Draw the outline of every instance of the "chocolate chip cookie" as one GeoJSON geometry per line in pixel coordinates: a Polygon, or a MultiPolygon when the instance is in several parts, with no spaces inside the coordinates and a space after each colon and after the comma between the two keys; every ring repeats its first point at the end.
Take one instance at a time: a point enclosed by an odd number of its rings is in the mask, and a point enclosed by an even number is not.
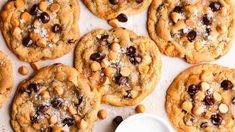
{"type": "Polygon", "coordinates": [[[160,49],[161,52],[169,56],[177,57],[185,59],[189,63],[198,63],[204,61],[211,61],[217,59],[227,53],[230,48],[232,41],[234,29],[234,8],[232,0],[172,0],[153,0],[148,13],[148,31],[151,37],[156,43],[160,49]]]}
{"type": "Polygon", "coordinates": [[[155,89],[158,80],[159,80],[161,68],[161,63],[159,51],[157,47],[153,41],[148,38],[141,36],[139,36],[132,32],[126,29],[122,28],[114,28],[116,29],[107,30],[99,29],[92,31],[84,36],[80,41],[75,51],[75,67],[88,78],[92,86],[96,88],[101,88],[104,94],[102,99],[104,103],[107,103],[116,106],[121,106],[132,105],[136,104],[141,101],[149,94],[155,89]]]}
{"type": "Polygon", "coordinates": [[[125,15],[131,15],[136,14],[141,12],[149,6],[152,0],[83,0],[84,3],[89,9],[93,14],[104,19],[112,19],[116,18],[120,21],[122,22],[126,22],[127,20],[127,16],[125,15]]]}
{"type": "Polygon", "coordinates": [[[8,97],[12,88],[13,84],[13,73],[12,64],[8,58],[0,51],[0,107],[1,107],[3,103],[8,97]]]}
{"type": "Polygon", "coordinates": [[[192,131],[219,132],[231,132],[235,130],[235,122],[234,118],[235,114],[235,86],[234,88],[235,80],[235,69],[231,69],[217,65],[213,64],[204,64],[192,67],[184,71],[179,75],[176,78],[170,86],[167,92],[166,101],[166,110],[171,121],[177,131],[192,132],[192,131]]]}
{"type": "Polygon", "coordinates": [[[96,119],[101,99],[99,92],[95,89],[93,89],[89,86],[88,82],[83,75],[82,75],[74,68],[69,67],[62,64],[54,64],[54,65],[42,68],[31,78],[24,81],[20,84],[13,103],[11,115],[11,121],[14,131],[19,132],[32,132],[36,131],[51,132],[63,131],[78,132],[91,132],[93,124],[96,119]]]}
{"type": "Polygon", "coordinates": [[[79,10],[79,6],[76,0],[15,0],[11,0],[6,3],[1,12],[1,19],[0,24],[2,32],[8,46],[21,60],[29,62],[33,62],[38,61],[44,59],[48,59],[57,58],[62,56],[70,51],[76,44],[79,34],[78,26],[77,25],[80,11],[79,10]]]}

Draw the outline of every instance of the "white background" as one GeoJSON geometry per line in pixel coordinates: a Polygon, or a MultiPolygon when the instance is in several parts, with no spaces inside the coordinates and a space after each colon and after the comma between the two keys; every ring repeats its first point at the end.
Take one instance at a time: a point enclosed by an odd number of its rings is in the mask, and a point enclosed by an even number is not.
{"type": "MultiPolygon", "coordinates": [[[[190,66],[190,65],[180,59],[176,58],[172,58],[161,55],[163,63],[161,78],[157,87],[153,93],[145,99],[145,100],[141,103],[145,105],[147,113],[151,113],[161,117],[166,120],[168,120],[164,107],[166,90],[175,77],[182,71],[190,66]]],[[[29,64],[21,61],[8,49],[1,35],[0,36],[0,50],[4,52],[11,60],[13,64],[14,68],[14,86],[9,97],[0,110],[0,132],[11,132],[12,130],[10,124],[10,114],[11,102],[15,93],[16,88],[20,81],[22,81],[29,76],[23,76],[18,73],[18,68],[23,65],[27,66],[30,70],[30,73],[32,73],[32,70],[29,64]]],[[[102,107],[106,109],[109,114],[107,120],[98,120],[94,127],[94,132],[113,132],[111,123],[113,118],[119,114],[125,118],[133,114],[135,114],[134,109],[136,107],[120,107],[122,108],[108,106],[103,104],[102,107]]],[[[87,8],[83,4],[80,0],[78,0],[80,4],[81,10],[79,24],[80,30],[81,32],[81,36],[90,31],[94,29],[99,28],[109,29],[111,28],[106,21],[98,18],[91,14],[87,8]]],[[[147,18],[146,17],[147,11],[146,11],[138,15],[128,17],[128,22],[123,25],[122,26],[132,30],[140,35],[148,36],[146,28],[146,22],[147,18]]],[[[214,63],[233,68],[235,68],[235,46],[234,44],[228,54],[218,60],[210,63],[214,63]]],[[[73,50],[70,53],[58,59],[45,61],[41,62],[41,65],[44,66],[59,62],[72,66],[73,66],[73,50]]],[[[0,0],[0,7],[2,7],[7,0],[0,0]]]]}

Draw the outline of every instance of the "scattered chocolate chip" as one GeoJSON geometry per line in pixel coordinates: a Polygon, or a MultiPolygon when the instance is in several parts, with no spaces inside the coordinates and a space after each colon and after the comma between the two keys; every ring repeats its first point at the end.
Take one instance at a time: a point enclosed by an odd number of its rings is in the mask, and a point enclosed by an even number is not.
{"type": "Polygon", "coordinates": [[[190,96],[192,97],[197,93],[199,89],[198,85],[195,85],[193,84],[188,87],[188,91],[187,91],[190,96]]]}
{"type": "Polygon", "coordinates": [[[22,40],[22,44],[26,47],[29,47],[33,45],[34,43],[32,39],[28,36],[26,37],[22,40]]]}
{"type": "Polygon", "coordinates": [[[28,85],[28,89],[32,91],[33,89],[34,92],[38,92],[39,91],[41,87],[40,84],[34,83],[32,83],[28,85]]]}
{"type": "Polygon", "coordinates": [[[98,52],[96,53],[91,54],[90,59],[94,61],[101,62],[105,57],[106,56],[101,54],[101,53],[98,52]]]}
{"type": "Polygon", "coordinates": [[[42,112],[42,113],[46,112],[49,108],[51,106],[47,105],[41,105],[38,107],[38,111],[42,112]]]}
{"type": "Polygon", "coordinates": [[[208,123],[206,122],[202,122],[200,125],[201,128],[205,128],[208,127],[208,123]]]}
{"type": "Polygon", "coordinates": [[[113,122],[113,125],[118,126],[123,120],[124,119],[120,116],[116,116],[113,120],[112,124],[113,122]]]}
{"type": "Polygon", "coordinates": [[[222,6],[220,2],[212,2],[209,6],[213,12],[219,11],[220,10],[222,6]]]}
{"type": "Polygon", "coordinates": [[[232,100],[232,104],[235,105],[235,97],[233,97],[232,100]]]}
{"type": "Polygon", "coordinates": [[[119,0],[109,0],[110,3],[114,5],[118,4],[119,2],[119,0]]]}
{"type": "Polygon", "coordinates": [[[233,88],[233,83],[231,81],[227,80],[223,80],[221,83],[221,87],[225,90],[228,90],[233,88]]]}
{"type": "Polygon", "coordinates": [[[120,14],[116,17],[119,22],[127,22],[128,21],[128,17],[124,14],[122,13],[120,14]]]}
{"type": "Polygon", "coordinates": [[[173,10],[173,12],[182,13],[184,12],[183,7],[181,6],[176,6],[173,10]]]}
{"type": "Polygon", "coordinates": [[[212,94],[207,94],[204,99],[203,101],[204,101],[206,105],[213,105],[214,104],[214,100],[212,94]]]}
{"type": "Polygon", "coordinates": [[[126,54],[129,56],[134,56],[136,53],[136,48],[133,46],[131,46],[127,48],[126,54]]]}
{"type": "Polygon", "coordinates": [[[75,120],[73,118],[69,117],[66,118],[62,121],[64,125],[71,126],[75,124],[75,120]]]}
{"type": "Polygon", "coordinates": [[[136,55],[129,57],[130,62],[135,65],[140,64],[142,60],[142,57],[141,56],[136,54],[136,55]]]}
{"type": "Polygon", "coordinates": [[[55,33],[60,33],[62,30],[62,28],[60,24],[56,24],[52,27],[52,31],[55,33]]]}
{"type": "Polygon", "coordinates": [[[204,16],[203,14],[202,20],[203,24],[208,26],[209,25],[213,24],[212,23],[212,18],[207,15],[209,14],[205,14],[204,16]]]}
{"type": "Polygon", "coordinates": [[[126,99],[131,99],[132,98],[131,91],[132,90],[127,90],[126,93],[127,94],[123,97],[126,99]]]}
{"type": "Polygon", "coordinates": [[[211,116],[211,121],[213,125],[221,125],[222,121],[223,121],[223,117],[222,116],[218,114],[215,114],[211,116]]]}
{"type": "Polygon", "coordinates": [[[31,122],[32,124],[36,123],[39,119],[39,115],[40,116],[37,112],[36,114],[30,117],[31,122]]]}
{"type": "Polygon", "coordinates": [[[59,109],[57,108],[61,107],[62,103],[61,99],[60,99],[57,97],[55,97],[51,102],[53,108],[59,109]]]}
{"type": "Polygon", "coordinates": [[[34,4],[31,9],[30,12],[31,15],[38,15],[40,11],[39,8],[37,4],[34,4]]]}
{"type": "Polygon", "coordinates": [[[44,12],[42,13],[41,14],[39,18],[40,19],[42,23],[48,23],[50,21],[50,17],[48,13],[44,12]]]}
{"type": "Polygon", "coordinates": [[[187,37],[190,42],[193,42],[197,35],[197,33],[193,30],[191,31],[187,34],[187,37]]]}
{"type": "Polygon", "coordinates": [[[126,85],[128,82],[128,78],[123,76],[120,74],[116,76],[115,79],[117,84],[122,85],[126,85]]]}
{"type": "Polygon", "coordinates": [[[143,2],[143,0],[136,0],[136,1],[138,4],[143,2]]]}

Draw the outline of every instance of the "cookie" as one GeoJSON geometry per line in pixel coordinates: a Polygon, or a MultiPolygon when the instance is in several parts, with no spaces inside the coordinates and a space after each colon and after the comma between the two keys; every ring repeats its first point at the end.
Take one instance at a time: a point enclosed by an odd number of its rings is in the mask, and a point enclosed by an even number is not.
{"type": "Polygon", "coordinates": [[[193,131],[218,132],[222,131],[231,132],[235,130],[234,112],[235,108],[235,86],[234,88],[235,80],[235,69],[231,69],[217,65],[213,64],[203,64],[196,66],[192,67],[184,71],[179,75],[176,78],[170,86],[167,92],[166,99],[166,109],[168,116],[173,124],[177,131],[191,132],[193,131]]]}
{"type": "Polygon", "coordinates": [[[0,51],[0,108],[4,102],[8,97],[12,88],[13,84],[13,71],[12,64],[8,58],[0,51]]]}
{"type": "Polygon", "coordinates": [[[158,81],[160,77],[161,65],[160,54],[158,49],[154,42],[148,38],[141,36],[139,36],[134,33],[133,32],[123,28],[117,28],[109,30],[100,29],[94,30],[84,36],[80,41],[75,51],[75,66],[78,71],[84,74],[89,80],[92,86],[96,88],[101,89],[104,94],[102,100],[105,103],[110,104],[116,106],[120,106],[135,105],[141,101],[149,94],[154,90],[158,81]]]}
{"type": "Polygon", "coordinates": [[[101,97],[99,93],[96,89],[92,89],[89,85],[87,80],[74,68],[69,67],[62,64],[54,64],[54,65],[45,67],[39,70],[34,76],[27,80],[23,81],[20,85],[12,104],[11,119],[12,126],[15,132],[28,132],[41,131],[46,132],[57,131],[84,132],[91,132],[93,124],[96,119],[101,99],[101,97]]]}
{"type": "Polygon", "coordinates": [[[114,19],[116,18],[121,21],[127,21],[127,19],[126,15],[132,15],[137,14],[141,12],[147,8],[150,4],[152,0],[83,0],[84,3],[89,9],[93,14],[101,18],[109,20],[110,19],[114,19]]]}
{"type": "Polygon", "coordinates": [[[45,59],[51,59],[60,57],[66,54],[76,45],[79,35],[79,31],[77,25],[80,11],[79,10],[79,6],[76,0],[16,0],[12,1],[8,1],[3,8],[1,12],[1,19],[0,24],[2,32],[8,46],[22,61],[33,62],[45,59]]]}
{"type": "Polygon", "coordinates": [[[197,63],[205,61],[210,61],[215,60],[227,53],[231,46],[234,32],[234,8],[232,0],[192,0],[194,1],[186,0],[153,0],[148,12],[148,20],[147,25],[149,34],[158,46],[161,52],[168,56],[177,57],[184,59],[189,63],[197,63]]]}

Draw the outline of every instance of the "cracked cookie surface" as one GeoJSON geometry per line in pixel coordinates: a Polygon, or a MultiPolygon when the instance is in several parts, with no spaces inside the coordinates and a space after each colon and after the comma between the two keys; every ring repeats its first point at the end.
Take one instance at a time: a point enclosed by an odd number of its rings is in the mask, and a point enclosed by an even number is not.
{"type": "Polygon", "coordinates": [[[8,97],[12,88],[13,84],[13,71],[12,64],[8,58],[4,55],[2,51],[0,51],[0,108],[4,102],[8,97]]]}
{"type": "Polygon", "coordinates": [[[231,132],[235,130],[235,123],[234,119],[235,115],[234,111],[235,109],[235,86],[234,88],[235,80],[235,69],[231,69],[217,65],[213,64],[203,64],[196,66],[192,67],[184,71],[179,75],[176,78],[170,86],[167,92],[166,99],[166,110],[169,118],[172,123],[178,132],[179,131],[185,132],[198,131],[231,132]]]}
{"type": "Polygon", "coordinates": [[[101,99],[100,95],[96,89],[92,89],[88,84],[88,82],[83,75],[82,75],[74,68],[66,66],[62,64],[54,64],[54,65],[45,67],[39,70],[34,76],[29,79],[24,81],[20,84],[12,105],[11,121],[14,131],[19,132],[27,132],[42,131],[46,132],[57,131],[84,132],[91,132],[93,124],[96,119],[101,99]]]}
{"type": "Polygon", "coordinates": [[[151,37],[157,44],[161,52],[169,56],[177,57],[185,59],[189,63],[198,63],[204,61],[211,61],[219,58],[228,52],[232,43],[234,32],[234,6],[232,0],[192,0],[194,1],[186,0],[153,0],[148,12],[148,31],[151,37]]]}
{"type": "Polygon", "coordinates": [[[149,6],[152,0],[83,0],[84,4],[88,7],[91,12],[97,16],[106,19],[113,19],[117,17],[121,14],[130,15],[136,14],[141,12],[149,6]]]}
{"type": "Polygon", "coordinates": [[[0,24],[3,35],[10,50],[12,50],[21,60],[29,62],[33,62],[45,59],[51,59],[60,57],[67,53],[76,45],[79,35],[79,30],[77,25],[80,11],[79,6],[76,0],[15,0],[13,1],[8,1],[3,7],[1,13],[1,19],[0,24]]]}
{"type": "Polygon", "coordinates": [[[149,94],[154,90],[158,81],[160,77],[161,65],[160,54],[157,47],[153,41],[148,38],[141,36],[139,36],[132,32],[126,29],[120,28],[114,28],[116,29],[106,30],[100,29],[94,30],[84,36],[80,41],[78,45],[75,50],[75,66],[78,71],[84,74],[89,80],[92,86],[97,88],[101,87],[104,95],[103,94],[102,102],[117,106],[121,106],[132,105],[136,104],[141,101],[149,94]]]}

